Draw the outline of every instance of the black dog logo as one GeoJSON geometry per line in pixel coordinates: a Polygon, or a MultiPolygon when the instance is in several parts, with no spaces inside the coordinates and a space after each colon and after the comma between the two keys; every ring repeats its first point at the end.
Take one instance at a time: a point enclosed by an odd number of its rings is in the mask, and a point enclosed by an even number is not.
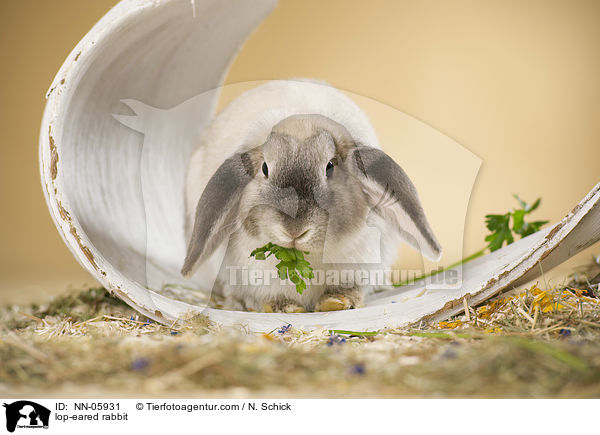
{"type": "Polygon", "coordinates": [[[6,427],[9,432],[14,432],[17,426],[29,428],[39,427],[48,428],[50,415],[51,411],[48,409],[34,402],[22,400],[23,401],[17,401],[10,404],[2,404],[6,409],[6,427]]]}

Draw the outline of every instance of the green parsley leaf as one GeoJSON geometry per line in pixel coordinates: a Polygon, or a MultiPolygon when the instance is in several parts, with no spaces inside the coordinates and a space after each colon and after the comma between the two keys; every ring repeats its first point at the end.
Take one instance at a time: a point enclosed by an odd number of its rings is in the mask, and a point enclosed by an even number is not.
{"type": "Polygon", "coordinates": [[[488,247],[492,252],[502,247],[506,241],[507,245],[513,243],[514,239],[513,234],[518,234],[522,238],[532,234],[540,230],[543,225],[550,221],[542,221],[526,222],[525,217],[538,208],[541,202],[541,198],[538,198],[533,204],[529,204],[524,201],[517,195],[513,195],[521,207],[520,209],[514,209],[503,215],[486,215],[486,226],[491,233],[484,238],[488,243],[488,247]],[[512,229],[509,225],[512,217],[512,229]]]}
{"type": "Polygon", "coordinates": [[[264,260],[273,254],[280,261],[276,266],[279,278],[283,280],[289,279],[296,286],[296,290],[300,295],[306,289],[307,285],[304,279],[310,279],[314,278],[314,272],[308,261],[304,259],[304,254],[310,254],[305,251],[300,251],[294,248],[285,248],[272,243],[268,243],[262,247],[256,249],[251,252],[250,256],[258,260],[264,260]]]}

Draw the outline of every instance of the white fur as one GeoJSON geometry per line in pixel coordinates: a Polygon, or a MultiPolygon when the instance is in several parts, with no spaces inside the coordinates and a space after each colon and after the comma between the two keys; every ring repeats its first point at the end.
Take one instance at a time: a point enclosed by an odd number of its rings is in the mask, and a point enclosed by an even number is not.
{"type": "MultiPolygon", "coordinates": [[[[230,243],[240,248],[229,250],[224,259],[219,281],[223,285],[222,294],[228,301],[227,309],[242,309],[241,305],[233,305],[235,298],[244,300],[246,308],[256,311],[261,311],[264,303],[278,296],[284,296],[288,299],[304,306],[314,307],[327,289],[326,282],[317,283],[313,281],[302,295],[296,292],[295,286],[288,281],[282,281],[275,275],[276,271],[275,266],[278,261],[272,256],[264,260],[257,260],[248,257],[248,252],[257,247],[257,241],[249,236],[246,232],[241,231],[234,234],[230,243]],[[261,283],[254,285],[247,283],[241,283],[238,277],[237,285],[231,285],[231,276],[229,268],[233,265],[260,271],[263,277],[270,273],[274,275],[268,285],[261,283]]],[[[367,273],[371,270],[383,271],[392,266],[397,256],[397,248],[401,240],[396,231],[390,224],[377,215],[373,215],[373,220],[369,223],[380,229],[385,240],[380,249],[378,241],[373,239],[373,234],[369,227],[365,226],[348,238],[336,243],[335,250],[344,253],[344,261],[339,263],[322,263],[319,258],[309,254],[305,256],[315,271],[323,271],[324,276],[328,273],[340,274],[349,271],[353,272],[360,271],[367,273]],[[373,263],[374,257],[380,260],[373,263]]],[[[372,285],[360,286],[363,294],[371,293],[376,287],[372,285]]]]}

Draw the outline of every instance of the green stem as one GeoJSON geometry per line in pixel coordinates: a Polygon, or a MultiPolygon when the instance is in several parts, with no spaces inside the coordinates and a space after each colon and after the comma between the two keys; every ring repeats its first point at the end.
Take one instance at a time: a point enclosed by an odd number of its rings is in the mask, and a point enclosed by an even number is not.
{"type": "Polygon", "coordinates": [[[393,285],[398,287],[414,283],[415,282],[438,274],[466,263],[475,259],[483,255],[487,249],[487,246],[471,255],[460,260],[442,269],[432,271],[429,273],[415,278],[402,281],[393,285]]]}

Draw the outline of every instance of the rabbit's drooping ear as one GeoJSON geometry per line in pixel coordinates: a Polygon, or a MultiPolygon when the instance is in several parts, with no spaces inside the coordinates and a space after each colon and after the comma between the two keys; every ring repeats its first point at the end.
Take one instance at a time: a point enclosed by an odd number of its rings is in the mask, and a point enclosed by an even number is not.
{"type": "Polygon", "coordinates": [[[236,154],[226,160],[217,170],[207,184],[197,205],[192,233],[189,243],[185,260],[181,272],[186,277],[191,276],[196,267],[208,258],[214,251],[235,229],[240,198],[245,187],[254,177],[257,171],[257,165],[253,162],[252,151],[236,154]]]}
{"type": "Polygon", "coordinates": [[[350,170],[363,183],[363,189],[372,202],[371,206],[387,220],[396,225],[404,240],[431,260],[436,261],[440,259],[442,250],[427,220],[414,185],[400,166],[394,162],[392,158],[379,149],[366,146],[357,146],[348,157],[347,163],[350,170]]]}

